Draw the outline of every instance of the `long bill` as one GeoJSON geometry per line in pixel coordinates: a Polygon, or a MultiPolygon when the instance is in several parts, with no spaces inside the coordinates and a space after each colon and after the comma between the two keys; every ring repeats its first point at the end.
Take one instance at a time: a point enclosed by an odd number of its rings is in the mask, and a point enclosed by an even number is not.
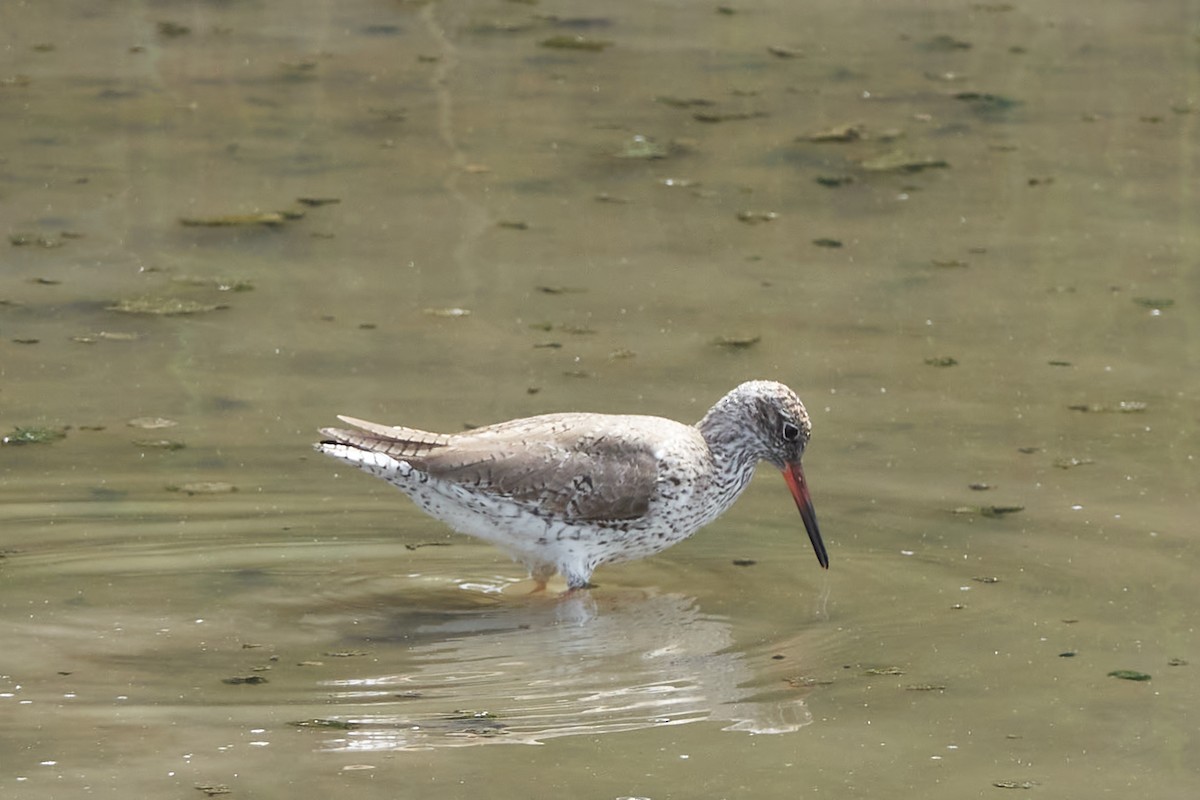
{"type": "Polygon", "coordinates": [[[810,495],[800,461],[786,463],[782,472],[795,501],[820,565],[828,570],[829,560],[819,529],[810,495]]]}

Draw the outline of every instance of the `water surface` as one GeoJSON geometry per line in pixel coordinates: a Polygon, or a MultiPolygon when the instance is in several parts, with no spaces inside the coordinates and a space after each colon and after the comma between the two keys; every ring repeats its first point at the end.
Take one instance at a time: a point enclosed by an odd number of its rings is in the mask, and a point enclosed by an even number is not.
{"type": "Polygon", "coordinates": [[[5,797],[303,795],[589,797],[991,796],[1025,788],[1061,797],[1192,796],[1197,785],[1195,521],[1200,381],[1197,11],[1191,3],[745,3],[726,8],[690,3],[360,3],[6,4],[0,11],[0,217],[7,236],[0,275],[0,427],[66,430],[51,444],[0,446],[0,779],[5,797]],[[316,429],[340,413],[440,430],[566,408],[656,414],[692,421],[734,383],[757,376],[789,382],[808,403],[816,432],[805,463],[833,565],[818,569],[782,482],[766,468],[734,510],[695,538],[649,560],[602,569],[586,595],[530,598],[518,565],[424,517],[391,488],[310,452],[316,429]],[[110,310],[140,301],[211,308],[173,317],[110,310]],[[279,212],[277,224],[206,227],[180,221],[279,212]],[[599,50],[543,47],[560,36],[583,36],[599,50]],[[1115,669],[1149,674],[1143,683],[1108,676],[1115,669]],[[852,125],[851,141],[812,141],[852,125]]]}

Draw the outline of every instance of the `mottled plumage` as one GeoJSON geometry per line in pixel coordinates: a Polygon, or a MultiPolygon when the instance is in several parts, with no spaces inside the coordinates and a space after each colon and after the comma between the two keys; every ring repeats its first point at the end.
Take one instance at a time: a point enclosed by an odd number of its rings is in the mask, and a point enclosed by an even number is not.
{"type": "Polygon", "coordinates": [[[650,556],[687,537],[722,514],[746,487],[759,460],[769,461],[784,472],[822,566],[829,565],[799,462],[812,429],[803,405],[792,391],[778,382],[756,381],[742,384],[724,397],[694,426],[649,416],[561,413],[514,420],[455,434],[441,434],[338,417],[358,430],[326,428],[317,449],[386,480],[405,492],[421,509],[457,530],[494,543],[527,566],[541,587],[556,571],[563,574],[572,589],[585,587],[597,565],[650,556]]]}

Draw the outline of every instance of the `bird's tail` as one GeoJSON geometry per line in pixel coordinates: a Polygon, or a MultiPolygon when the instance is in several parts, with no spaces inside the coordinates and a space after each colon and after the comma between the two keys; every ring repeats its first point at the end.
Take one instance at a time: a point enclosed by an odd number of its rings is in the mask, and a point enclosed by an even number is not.
{"type": "Polygon", "coordinates": [[[316,450],[344,459],[348,449],[381,454],[399,460],[418,459],[449,443],[450,436],[399,426],[388,426],[339,415],[340,420],[359,429],[323,428],[319,430],[324,439],[315,446],[316,450]]]}

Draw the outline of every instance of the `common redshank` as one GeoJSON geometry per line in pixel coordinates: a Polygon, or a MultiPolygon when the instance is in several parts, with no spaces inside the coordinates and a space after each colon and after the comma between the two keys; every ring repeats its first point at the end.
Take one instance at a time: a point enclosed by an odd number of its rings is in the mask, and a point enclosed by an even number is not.
{"type": "Polygon", "coordinates": [[[441,434],[338,416],[357,430],[325,428],[316,449],[390,482],[410,497],[422,510],[457,530],[492,543],[526,565],[539,591],[555,573],[562,573],[570,590],[584,588],[599,565],[644,558],[687,538],[725,512],[748,485],[758,462],[767,461],[782,471],[822,568],[829,564],[800,461],[812,431],[804,405],[790,388],[775,381],[744,382],[724,396],[693,426],[654,416],[558,413],[508,421],[455,434],[441,434]]]}

